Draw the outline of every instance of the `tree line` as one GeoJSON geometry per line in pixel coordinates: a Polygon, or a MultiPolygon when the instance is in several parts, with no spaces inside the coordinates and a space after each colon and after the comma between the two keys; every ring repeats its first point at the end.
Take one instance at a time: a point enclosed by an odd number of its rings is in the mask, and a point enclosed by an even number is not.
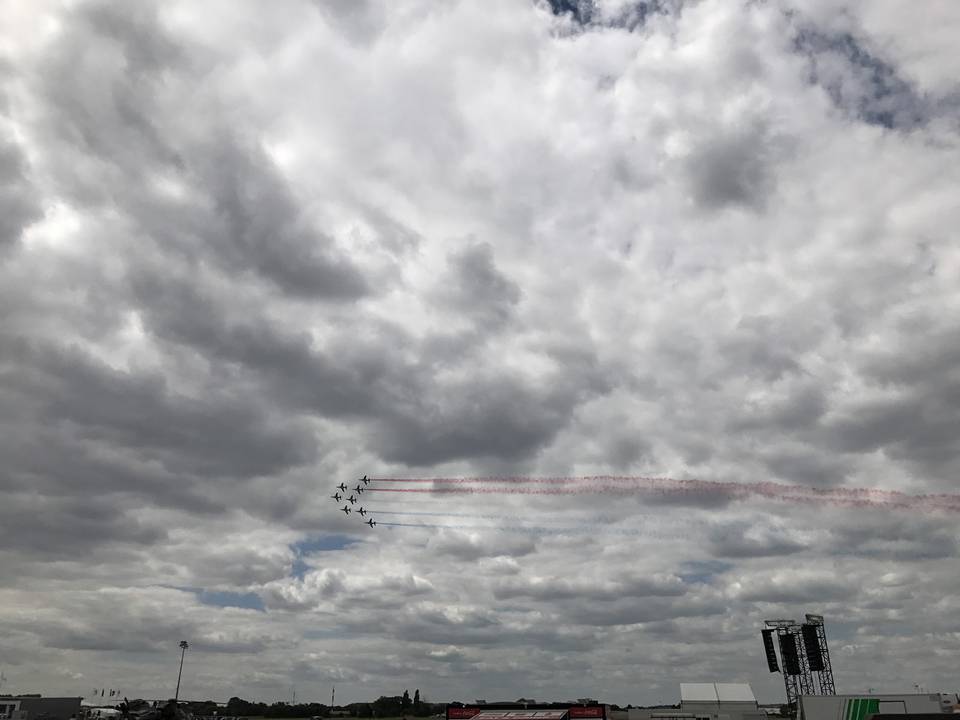
{"type": "Polygon", "coordinates": [[[360,718],[388,718],[405,716],[422,717],[444,713],[445,703],[432,703],[421,700],[419,688],[411,699],[408,689],[398,696],[382,696],[372,702],[358,702],[332,708],[328,705],[320,703],[306,703],[292,704],[281,702],[269,704],[258,702],[250,702],[237,697],[230,698],[225,709],[220,710],[219,715],[246,717],[256,716],[274,718],[330,717],[334,714],[360,718]]]}

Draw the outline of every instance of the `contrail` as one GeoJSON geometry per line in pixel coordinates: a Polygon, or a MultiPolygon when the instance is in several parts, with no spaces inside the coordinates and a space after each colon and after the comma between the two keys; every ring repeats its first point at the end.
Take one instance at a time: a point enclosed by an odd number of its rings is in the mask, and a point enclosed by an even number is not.
{"type": "Polygon", "coordinates": [[[373,478],[377,483],[414,485],[414,487],[369,487],[368,492],[414,493],[436,495],[450,494],[555,495],[607,494],[611,495],[644,494],[675,498],[719,497],[734,500],[755,497],[790,503],[885,509],[940,510],[960,512],[960,494],[935,494],[913,495],[901,492],[867,488],[825,488],[764,482],[742,483],[634,476],[584,476],[579,477],[503,477],[425,478],[373,478]],[[432,487],[419,487],[428,482],[432,487]]]}

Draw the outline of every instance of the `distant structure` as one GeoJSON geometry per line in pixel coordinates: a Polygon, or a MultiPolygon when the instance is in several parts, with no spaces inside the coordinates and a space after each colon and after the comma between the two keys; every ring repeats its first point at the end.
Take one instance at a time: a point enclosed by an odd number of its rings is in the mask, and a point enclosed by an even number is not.
{"type": "Polygon", "coordinates": [[[800,696],[834,696],[836,692],[825,632],[823,615],[806,614],[804,623],[800,624],[794,620],[782,619],[766,620],[762,635],[769,672],[783,672],[787,704],[795,708],[800,696]],[[778,663],[774,640],[775,635],[779,646],[782,666],[778,663]]]}
{"type": "Polygon", "coordinates": [[[628,708],[627,713],[627,720],[766,720],[767,714],[759,705],[749,684],[741,683],[680,683],[680,705],[652,708],[628,708]]]}
{"type": "Polygon", "coordinates": [[[16,696],[0,697],[0,720],[35,720],[40,717],[49,720],[68,720],[72,717],[79,717],[81,710],[81,697],[43,697],[36,695],[25,696],[16,696]]]}
{"type": "Polygon", "coordinates": [[[960,698],[955,694],[931,693],[908,694],[835,695],[831,696],[802,696],[799,701],[797,720],[868,720],[873,716],[881,715],[887,720],[948,720],[960,711],[960,698]]]}
{"type": "Polygon", "coordinates": [[[750,685],[741,683],[680,683],[681,702],[680,711],[682,717],[716,720],[766,720],[766,713],[760,709],[750,685]]]}

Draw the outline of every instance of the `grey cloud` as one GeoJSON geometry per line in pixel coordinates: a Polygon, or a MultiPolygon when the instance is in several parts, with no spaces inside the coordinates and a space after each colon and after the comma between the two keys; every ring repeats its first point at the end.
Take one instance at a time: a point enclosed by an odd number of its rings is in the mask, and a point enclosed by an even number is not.
{"type": "Polygon", "coordinates": [[[155,653],[169,651],[170,637],[188,636],[192,637],[191,646],[194,651],[207,653],[244,654],[260,652],[267,646],[263,638],[247,638],[240,636],[222,636],[213,631],[206,632],[195,627],[185,628],[183,624],[169,623],[152,623],[145,627],[123,627],[123,620],[116,619],[98,628],[58,628],[45,634],[46,647],[77,651],[100,651],[137,653],[148,652],[155,653]]]}
{"type": "Polygon", "coordinates": [[[148,547],[167,539],[167,530],[158,522],[142,521],[126,509],[83,498],[69,499],[23,493],[0,493],[0,545],[6,549],[24,553],[36,560],[59,560],[88,558],[92,548],[105,543],[118,545],[148,547]]]}
{"type": "Polygon", "coordinates": [[[0,136],[0,251],[18,241],[27,226],[42,215],[42,209],[28,176],[28,169],[20,147],[12,142],[7,142],[0,136]]]}
{"type": "MultiPolygon", "coordinates": [[[[426,465],[447,459],[492,456],[513,459],[525,457],[551,440],[570,419],[570,411],[584,396],[605,390],[601,370],[591,361],[589,350],[565,365],[558,380],[547,387],[533,387],[525,380],[502,371],[478,372],[466,379],[439,383],[431,377],[430,365],[413,365],[399,353],[383,353],[378,343],[344,332],[322,350],[313,347],[309,337],[285,332],[253,316],[229,320],[221,299],[206,295],[182,282],[163,283],[150,276],[134,282],[147,314],[148,327],[160,337],[191,346],[252,371],[252,379],[266,382],[273,396],[304,410],[308,409],[334,417],[344,415],[372,419],[373,439],[386,459],[412,465],[426,465]]],[[[393,345],[415,347],[413,339],[391,327],[380,328],[386,334],[394,334],[393,345]]]]}
{"type": "Polygon", "coordinates": [[[710,616],[724,613],[727,608],[722,602],[714,600],[650,598],[641,602],[631,601],[624,599],[605,604],[579,603],[565,615],[571,621],[582,625],[603,626],[635,625],[668,620],[677,618],[710,616]]]}
{"type": "Polygon", "coordinates": [[[746,374],[757,374],[765,380],[772,382],[780,379],[783,375],[798,372],[799,366],[787,335],[789,330],[783,326],[782,321],[767,317],[749,316],[741,319],[733,332],[722,340],[719,348],[731,368],[739,369],[746,374]]]}
{"type": "MultiPolygon", "coordinates": [[[[202,670],[187,677],[189,696],[222,696],[236,686],[269,700],[289,691],[317,696],[335,680],[343,703],[429,677],[431,697],[564,697],[572,687],[595,687],[612,703],[674,701],[677,666],[705,679],[735,673],[774,699],[780,690],[763,675],[755,629],[768,613],[822,610],[835,630],[849,684],[895,683],[904,657],[938,684],[950,681],[937,659],[956,656],[957,538],[948,518],[742,497],[728,488],[628,495],[391,497],[385,503],[501,517],[519,531],[467,534],[423,528],[366,528],[336,512],[326,495],[334,482],[356,476],[565,475],[630,472],[736,482],[782,480],[820,486],[872,484],[919,493],[952,492],[958,467],[958,339],[953,286],[956,160],[948,102],[915,90],[946,67],[921,26],[870,41],[857,30],[791,43],[777,3],[610,2],[533,4],[369,0],[295,3],[287,13],[262,13],[256,3],[234,2],[226,16],[204,4],[93,2],[18,11],[0,29],[6,139],[0,145],[0,560],[0,646],[36,684],[72,692],[60,668],[87,663],[128,686],[163,696],[180,636],[204,651],[202,670]],[[160,584],[263,599],[267,612],[212,607],[160,584]],[[336,534],[335,549],[311,552],[306,540],[336,534]],[[40,217],[27,243],[14,239],[40,217]]],[[[829,22],[869,28],[866,4],[829,22]]]]}
{"type": "Polygon", "coordinates": [[[347,257],[338,251],[333,240],[317,229],[265,154],[256,147],[239,139],[242,133],[229,126],[218,107],[202,107],[197,110],[208,130],[201,144],[178,123],[179,105],[166,105],[165,72],[201,69],[187,49],[170,38],[155,14],[142,6],[119,9],[102,4],[81,7],[46,62],[42,76],[48,109],[47,129],[74,165],[59,175],[65,190],[85,204],[119,204],[133,223],[139,225],[162,252],[173,252],[196,261],[213,262],[229,272],[253,272],[283,292],[298,297],[340,301],[354,300],[369,293],[367,280],[347,257]],[[166,198],[154,190],[148,169],[165,172],[187,188],[181,199],[166,198]],[[103,38],[115,41],[124,61],[119,63],[104,50],[103,38]],[[115,194],[105,198],[99,188],[111,179],[120,183],[115,194]],[[91,46],[98,49],[98,64],[83,54],[91,46]]]}
{"type": "Polygon", "coordinates": [[[807,58],[809,70],[809,81],[821,87],[840,110],[865,123],[889,128],[908,129],[929,120],[932,109],[930,102],[899,74],[895,67],[869,51],[862,40],[849,33],[835,33],[807,27],[798,30],[794,38],[795,50],[807,58]]]}
{"type": "Polygon", "coordinates": [[[679,12],[685,0],[635,0],[626,3],[607,6],[596,0],[548,0],[549,8],[555,15],[568,17],[576,24],[585,28],[618,28],[632,32],[640,30],[651,15],[665,15],[679,12]]]}
{"type": "Polygon", "coordinates": [[[766,466],[775,477],[781,478],[791,483],[820,486],[841,484],[851,466],[843,460],[827,456],[817,449],[806,446],[802,449],[796,450],[788,448],[774,449],[764,455],[764,462],[766,466]]]}
{"type": "Polygon", "coordinates": [[[463,316],[476,318],[485,331],[500,327],[510,319],[522,295],[519,286],[508,278],[496,267],[493,248],[489,243],[477,243],[453,254],[450,259],[451,272],[449,277],[442,280],[445,286],[438,294],[441,299],[446,299],[463,316]]]}
{"type": "Polygon", "coordinates": [[[855,523],[848,523],[831,531],[832,540],[830,547],[833,553],[839,555],[850,555],[905,562],[956,558],[960,552],[960,541],[957,536],[955,525],[948,519],[900,517],[888,517],[881,518],[859,518],[855,523]]]}
{"type": "Polygon", "coordinates": [[[731,523],[711,530],[709,535],[712,552],[715,556],[729,558],[765,557],[791,555],[806,549],[805,545],[779,532],[742,523],[731,523]]]}
{"type": "Polygon", "coordinates": [[[609,581],[571,580],[560,578],[550,578],[542,581],[524,580],[509,580],[501,582],[494,590],[494,596],[499,599],[522,598],[545,601],[555,600],[612,601],[627,598],[671,597],[682,596],[685,592],[685,587],[679,579],[674,577],[651,578],[634,577],[609,581]]]}
{"type": "Polygon", "coordinates": [[[803,603],[823,603],[846,600],[856,595],[858,589],[840,578],[833,578],[797,574],[792,577],[779,576],[775,578],[750,578],[745,592],[741,595],[741,599],[756,602],[792,604],[803,603]]]}
{"type": "Polygon", "coordinates": [[[773,191],[776,181],[773,167],[772,146],[768,131],[762,124],[754,124],[702,139],[686,162],[686,171],[689,178],[694,199],[704,207],[713,209],[729,206],[739,206],[756,210],[762,209],[773,191]]]}
{"type": "Polygon", "coordinates": [[[170,472],[212,475],[253,476],[281,470],[308,461],[312,455],[305,435],[291,435],[289,426],[281,429],[251,403],[213,394],[202,399],[183,396],[170,390],[160,374],[121,372],[103,365],[75,349],[21,346],[19,375],[6,376],[7,383],[16,379],[22,389],[33,388],[31,399],[45,416],[83,440],[134,450],[145,459],[159,462],[170,472]]]}
{"type": "Polygon", "coordinates": [[[960,456],[960,416],[956,413],[960,405],[960,386],[941,388],[937,394],[921,392],[915,394],[861,403],[848,408],[825,424],[826,441],[837,450],[849,453],[868,453],[882,448],[890,457],[905,460],[931,469],[955,467],[960,456]]]}
{"type": "Polygon", "coordinates": [[[445,531],[429,541],[428,546],[442,556],[450,556],[462,561],[472,562],[484,558],[494,558],[506,556],[521,557],[535,552],[537,545],[533,537],[497,535],[492,538],[478,535],[472,535],[456,531],[445,531]]]}
{"type": "Polygon", "coordinates": [[[266,158],[251,150],[245,151],[234,144],[224,143],[206,158],[201,172],[202,181],[210,189],[216,217],[223,223],[210,239],[220,245],[222,253],[219,257],[239,271],[252,267],[292,295],[335,300],[353,300],[366,295],[369,289],[363,275],[348,259],[337,254],[331,239],[313,228],[286,186],[269,166],[266,158]]]}

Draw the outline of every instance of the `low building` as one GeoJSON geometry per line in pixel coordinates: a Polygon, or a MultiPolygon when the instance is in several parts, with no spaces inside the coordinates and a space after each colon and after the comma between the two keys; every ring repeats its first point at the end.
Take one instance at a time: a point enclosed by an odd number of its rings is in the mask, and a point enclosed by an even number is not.
{"type": "Polygon", "coordinates": [[[803,696],[799,698],[798,720],[865,720],[874,715],[908,715],[912,716],[930,714],[940,715],[954,712],[954,708],[957,703],[957,696],[935,693],[925,694],[879,694],[859,695],[803,696]]]}
{"type": "MultiPolygon", "coordinates": [[[[766,720],[767,715],[759,706],[750,685],[743,683],[681,683],[680,689],[681,699],[679,716],[701,720],[766,720]]],[[[662,716],[655,713],[653,717],[662,716]]]]}
{"type": "Polygon", "coordinates": [[[69,720],[80,716],[82,698],[78,697],[13,696],[0,699],[0,720],[69,720]]]}
{"type": "Polygon", "coordinates": [[[514,702],[499,702],[469,705],[454,702],[448,705],[446,711],[446,720],[610,720],[609,707],[603,704],[539,703],[522,698],[514,702]]]}

